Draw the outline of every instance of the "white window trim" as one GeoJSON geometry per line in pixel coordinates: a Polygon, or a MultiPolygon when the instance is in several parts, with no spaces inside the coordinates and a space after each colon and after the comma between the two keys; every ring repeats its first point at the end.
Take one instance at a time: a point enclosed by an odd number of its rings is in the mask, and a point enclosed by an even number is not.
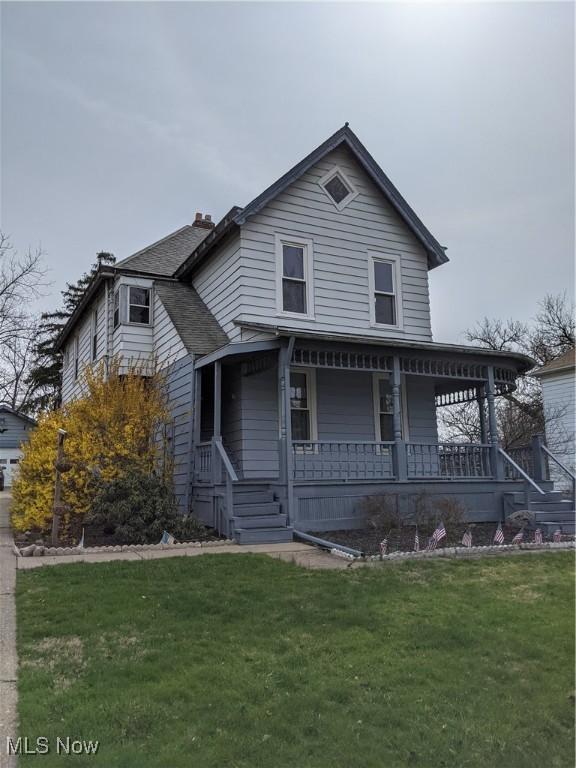
{"type": "Polygon", "coordinates": [[[153,299],[152,288],[149,286],[127,284],[126,303],[126,324],[131,326],[150,327],[153,325],[153,299]],[[144,307],[149,309],[149,320],[147,323],[143,323],[130,321],[130,306],[144,307]],[[135,304],[131,304],[130,297],[132,289],[145,290],[149,292],[149,303],[148,308],[144,305],[135,304]]]}
{"type": "Polygon", "coordinates": [[[309,239],[276,233],[275,238],[276,266],[276,304],[277,316],[304,319],[314,319],[315,315],[314,304],[314,268],[313,241],[309,239]],[[283,311],[283,244],[303,248],[304,262],[304,271],[306,290],[306,301],[307,313],[299,313],[283,311]]]}
{"type": "Polygon", "coordinates": [[[121,316],[122,306],[121,287],[119,284],[113,292],[112,297],[112,321],[113,331],[120,327],[122,323],[122,318],[121,316]],[[116,323],[114,318],[116,309],[116,297],[118,297],[118,322],[116,323]]]}
{"type": "MultiPolygon", "coordinates": [[[[375,441],[382,442],[380,427],[379,392],[379,380],[391,380],[391,375],[386,373],[373,373],[373,405],[374,429],[375,441]]],[[[401,375],[401,386],[400,390],[401,402],[401,422],[402,438],[404,442],[409,442],[409,428],[407,399],[406,382],[406,378],[404,374],[401,375]]]]}
{"type": "MultiPolygon", "coordinates": [[[[310,368],[290,367],[290,374],[295,373],[305,374],[307,383],[307,394],[309,403],[310,421],[310,441],[297,441],[300,442],[316,442],[318,438],[317,409],[317,395],[316,372],[315,368],[310,368]]],[[[291,421],[292,407],[290,403],[290,412],[289,417],[291,421]]],[[[289,389],[292,383],[289,380],[289,389]]],[[[292,435],[292,443],[294,439],[292,435]]]]}
{"type": "Polygon", "coordinates": [[[339,166],[335,166],[319,179],[318,183],[324,193],[333,205],[340,211],[344,209],[348,204],[358,196],[359,192],[358,190],[339,166]],[[349,188],[350,192],[339,204],[333,199],[325,187],[326,185],[335,175],[339,175],[344,183],[349,188]]]}
{"type": "Polygon", "coordinates": [[[401,270],[401,258],[399,254],[382,251],[368,251],[368,276],[370,315],[370,326],[381,329],[389,329],[404,330],[403,304],[402,293],[401,270]],[[375,295],[376,291],[375,287],[374,268],[375,262],[386,262],[393,265],[393,274],[396,317],[396,323],[395,325],[376,322],[375,308],[375,295]]]}

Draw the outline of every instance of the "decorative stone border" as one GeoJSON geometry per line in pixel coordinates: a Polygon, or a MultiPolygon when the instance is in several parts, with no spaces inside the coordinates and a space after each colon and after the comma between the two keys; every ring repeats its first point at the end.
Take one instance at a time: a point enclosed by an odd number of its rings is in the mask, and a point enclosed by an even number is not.
{"type": "Polygon", "coordinates": [[[50,547],[34,544],[19,548],[14,545],[14,554],[21,557],[62,556],[84,554],[150,551],[161,550],[174,550],[192,547],[205,548],[222,547],[231,545],[236,543],[233,539],[208,541],[182,542],[171,544],[120,545],[93,547],[50,547]]]}
{"type": "Polygon", "coordinates": [[[530,543],[494,545],[466,547],[461,546],[455,547],[442,547],[431,551],[423,550],[418,552],[410,551],[401,551],[393,552],[383,556],[377,555],[369,555],[361,558],[352,556],[335,547],[330,550],[330,554],[337,557],[349,559],[355,562],[386,562],[398,560],[425,559],[443,557],[458,557],[474,555],[489,555],[506,554],[517,551],[530,551],[565,550],[576,549],[576,540],[561,542],[544,542],[540,544],[530,543]]]}

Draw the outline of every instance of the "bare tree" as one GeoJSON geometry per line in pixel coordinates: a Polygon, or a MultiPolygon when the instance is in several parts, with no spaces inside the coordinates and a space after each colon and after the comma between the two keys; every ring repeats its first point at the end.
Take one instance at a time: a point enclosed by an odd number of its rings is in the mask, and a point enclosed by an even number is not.
{"type": "Polygon", "coordinates": [[[30,301],[38,296],[44,280],[45,272],[42,263],[42,252],[39,248],[35,251],[30,250],[23,255],[18,254],[14,249],[7,235],[0,232],[0,346],[19,336],[25,336],[30,323],[30,301]]]}
{"type": "Polygon", "coordinates": [[[37,324],[32,324],[25,328],[21,328],[19,333],[0,345],[0,401],[5,403],[15,410],[25,412],[33,411],[32,397],[34,393],[34,385],[29,379],[30,368],[33,360],[38,328],[37,324]]]}
{"type": "MultiPolygon", "coordinates": [[[[540,365],[550,361],[574,346],[575,335],[574,309],[564,293],[556,296],[548,295],[540,302],[538,311],[531,325],[512,319],[506,321],[485,318],[478,324],[465,332],[466,339],[479,346],[497,351],[519,352],[532,357],[540,365]]],[[[500,438],[505,448],[527,443],[534,434],[542,433],[547,424],[549,442],[554,434],[553,423],[561,421],[561,408],[555,413],[547,412],[545,421],[541,387],[535,378],[526,375],[519,378],[516,390],[496,399],[496,411],[500,438]]],[[[480,429],[478,406],[476,402],[446,407],[439,410],[439,427],[446,439],[479,441],[480,429]]]]}

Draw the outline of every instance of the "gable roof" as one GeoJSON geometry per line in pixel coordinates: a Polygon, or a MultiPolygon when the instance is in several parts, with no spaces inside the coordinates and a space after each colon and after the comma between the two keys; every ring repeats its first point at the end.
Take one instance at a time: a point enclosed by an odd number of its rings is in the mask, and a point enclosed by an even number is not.
{"type": "Polygon", "coordinates": [[[14,409],[6,403],[0,403],[0,413],[8,413],[32,425],[32,426],[36,426],[37,424],[36,420],[29,416],[21,412],[14,409]]]}
{"type": "Polygon", "coordinates": [[[169,316],[188,352],[192,354],[207,354],[229,343],[229,338],[211,313],[194,288],[183,283],[172,281],[155,281],[154,288],[169,316]]]}
{"type": "Polygon", "coordinates": [[[114,265],[121,269],[127,269],[165,276],[171,276],[196,247],[204,240],[211,230],[203,227],[186,225],[181,228],[114,265]]]}
{"type": "Polygon", "coordinates": [[[206,258],[214,245],[226,234],[245,223],[247,219],[261,211],[270,201],[286,189],[325,156],[340,146],[346,146],[426,250],[428,257],[428,268],[432,269],[449,261],[444,249],[419,218],[362,143],[346,123],[346,124],[254,199],[243,209],[232,209],[210,234],[208,238],[189,256],[174,273],[174,277],[183,278],[188,277],[198,264],[206,258]],[[218,229],[221,237],[216,237],[218,229]]]}
{"type": "Polygon", "coordinates": [[[571,370],[575,370],[576,366],[576,348],[573,347],[561,355],[534,371],[531,375],[538,377],[571,370]]]}

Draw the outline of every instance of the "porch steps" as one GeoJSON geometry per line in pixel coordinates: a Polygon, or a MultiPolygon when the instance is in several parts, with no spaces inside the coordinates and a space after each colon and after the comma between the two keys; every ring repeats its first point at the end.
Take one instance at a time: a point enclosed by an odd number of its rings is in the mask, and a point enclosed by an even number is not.
{"type": "MultiPolygon", "coordinates": [[[[546,534],[550,534],[559,527],[564,534],[574,534],[576,530],[576,514],[573,501],[567,498],[559,491],[549,491],[544,496],[535,491],[530,494],[530,511],[534,516],[534,527],[541,527],[546,534]]],[[[525,511],[526,507],[526,498],[524,493],[518,492],[511,492],[504,495],[505,510],[507,518],[512,512],[525,511]]]]}
{"type": "Polygon", "coordinates": [[[280,503],[276,499],[274,494],[267,485],[260,485],[245,483],[234,485],[233,498],[232,535],[239,544],[270,543],[284,543],[291,542],[293,537],[293,529],[288,526],[287,515],[282,512],[280,503]]]}

